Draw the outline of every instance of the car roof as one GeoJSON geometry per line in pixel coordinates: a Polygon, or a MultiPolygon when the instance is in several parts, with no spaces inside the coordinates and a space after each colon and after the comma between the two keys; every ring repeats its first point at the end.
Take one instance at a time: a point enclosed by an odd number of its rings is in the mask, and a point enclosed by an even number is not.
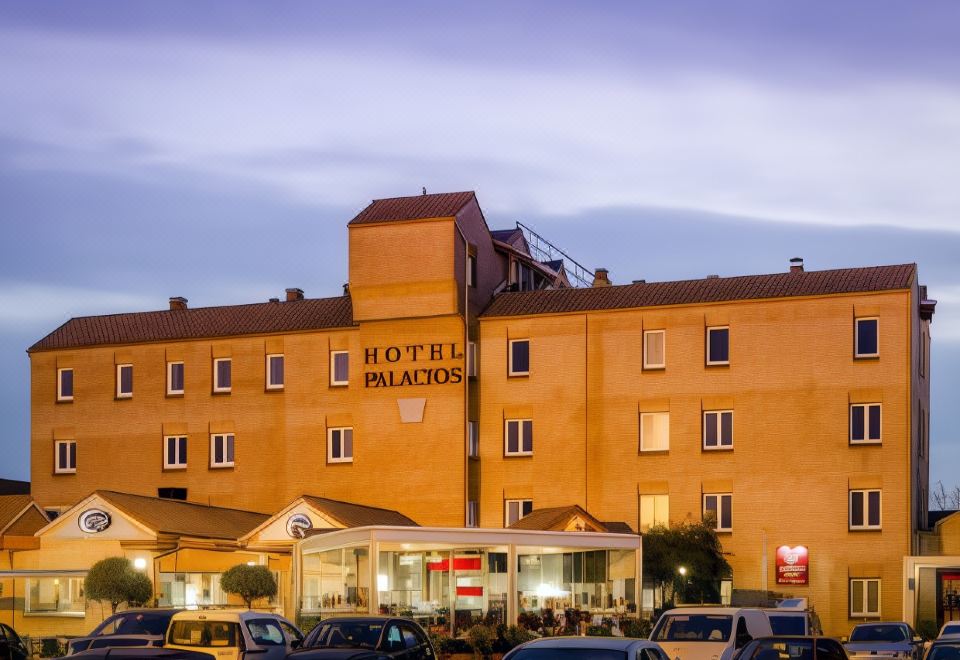
{"type": "Polygon", "coordinates": [[[857,624],[853,627],[864,627],[887,626],[907,626],[906,622],[898,621],[877,621],[875,622],[866,622],[857,624]]]}
{"type": "Polygon", "coordinates": [[[271,618],[284,619],[276,614],[265,612],[259,612],[251,610],[186,610],[177,612],[173,617],[173,620],[180,621],[185,620],[194,621],[198,620],[219,621],[239,622],[257,618],[271,618]]]}
{"type": "Polygon", "coordinates": [[[733,615],[742,611],[763,611],[758,608],[740,608],[730,607],[692,606],[690,607],[681,607],[672,609],[664,612],[664,615],[674,614],[689,615],[687,614],[726,615],[733,615]]]}
{"type": "Polygon", "coordinates": [[[524,648],[540,647],[555,648],[559,647],[619,650],[625,650],[636,644],[651,647],[658,647],[656,643],[645,639],[616,637],[593,637],[563,636],[561,637],[551,637],[533,640],[524,644],[524,648]]]}
{"type": "Polygon", "coordinates": [[[934,640],[931,646],[960,646],[960,637],[948,637],[946,638],[934,640]]]}

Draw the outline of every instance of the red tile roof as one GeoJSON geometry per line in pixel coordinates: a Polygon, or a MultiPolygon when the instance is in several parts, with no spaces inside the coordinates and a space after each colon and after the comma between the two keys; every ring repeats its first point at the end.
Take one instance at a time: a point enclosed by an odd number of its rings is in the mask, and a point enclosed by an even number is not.
{"type": "Polygon", "coordinates": [[[369,224],[396,221],[455,216],[466,204],[475,199],[475,194],[471,191],[464,192],[442,193],[374,200],[349,223],[349,225],[369,224]]]}
{"type": "Polygon", "coordinates": [[[347,295],[342,297],[177,310],[169,310],[74,318],[68,321],[29,348],[30,352],[110,344],[131,344],[135,343],[302,331],[347,327],[353,327],[351,298],[347,295]]]}
{"type": "Polygon", "coordinates": [[[499,294],[483,313],[483,317],[517,316],[594,310],[630,308],[800,296],[808,296],[904,289],[911,287],[916,273],[916,264],[899,265],[745,276],[574,289],[558,289],[499,294]]]}

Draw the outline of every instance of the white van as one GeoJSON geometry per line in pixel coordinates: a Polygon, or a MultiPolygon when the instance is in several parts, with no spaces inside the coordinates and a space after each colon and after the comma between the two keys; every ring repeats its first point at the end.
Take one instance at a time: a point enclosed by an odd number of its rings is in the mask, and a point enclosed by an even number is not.
{"type": "Polygon", "coordinates": [[[275,614],[250,611],[219,610],[179,611],[171,618],[163,647],[203,652],[215,656],[216,660],[283,660],[287,654],[299,647],[303,637],[302,633],[291,622],[275,614]]]}
{"type": "Polygon", "coordinates": [[[671,660],[730,660],[736,650],[755,638],[773,635],[771,625],[765,612],[758,608],[744,608],[693,606],[668,610],[661,615],[649,638],[658,643],[671,660]]]}

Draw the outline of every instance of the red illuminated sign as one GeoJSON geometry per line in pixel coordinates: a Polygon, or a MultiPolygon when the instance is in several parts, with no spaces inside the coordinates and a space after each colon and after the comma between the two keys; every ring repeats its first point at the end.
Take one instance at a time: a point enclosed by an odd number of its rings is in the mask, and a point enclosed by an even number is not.
{"type": "Polygon", "coordinates": [[[809,577],[809,562],[808,551],[805,546],[797,546],[792,548],[784,544],[776,550],[776,584],[808,585],[809,577]]]}
{"type": "MultiPolygon", "coordinates": [[[[481,557],[454,557],[454,570],[461,571],[477,571],[481,570],[481,557]]],[[[429,561],[426,568],[430,571],[443,571],[445,572],[449,570],[449,559],[441,559],[443,560],[429,561]]]]}

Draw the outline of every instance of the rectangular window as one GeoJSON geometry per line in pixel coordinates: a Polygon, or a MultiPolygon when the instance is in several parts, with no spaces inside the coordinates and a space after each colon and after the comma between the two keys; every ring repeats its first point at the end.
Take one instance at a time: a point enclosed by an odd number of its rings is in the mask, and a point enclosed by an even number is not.
{"type": "Polygon", "coordinates": [[[646,532],[651,528],[657,526],[669,527],[669,496],[665,494],[660,495],[640,495],[640,532],[646,532]]]}
{"type": "Polygon", "coordinates": [[[881,529],[881,490],[877,489],[869,490],[850,490],[849,495],[849,530],[874,530],[881,529]]]}
{"type": "Polygon", "coordinates": [[[729,365],[729,326],[723,326],[721,327],[708,327],[706,339],[707,365],[729,365]]]}
{"type": "Polygon", "coordinates": [[[470,377],[477,377],[477,347],[476,342],[468,342],[467,365],[467,375],[470,377]]]}
{"type": "Polygon", "coordinates": [[[508,527],[515,523],[523,517],[531,513],[532,509],[532,499],[512,499],[510,500],[505,500],[505,527],[508,527]]]}
{"type": "Polygon", "coordinates": [[[272,390],[283,389],[284,385],[284,354],[268,354],[266,357],[266,388],[272,390]]]}
{"type": "Polygon", "coordinates": [[[880,618],[880,594],[881,580],[877,578],[858,578],[849,580],[850,606],[850,618],[857,618],[868,617],[875,618],[880,618]]]}
{"type": "Polygon", "coordinates": [[[184,394],[184,362],[180,361],[167,362],[167,395],[180,395],[184,394]]]}
{"type": "Polygon", "coordinates": [[[185,469],[187,466],[187,437],[183,436],[166,436],[164,439],[164,469],[185,469]]]}
{"type": "Polygon", "coordinates": [[[235,439],[233,434],[211,434],[210,467],[215,468],[234,467],[234,449],[235,439]]]}
{"type": "Polygon", "coordinates": [[[879,319],[875,317],[871,318],[857,318],[855,321],[855,358],[879,357],[879,341],[878,337],[879,327],[879,319]]]}
{"type": "Polygon", "coordinates": [[[73,368],[57,369],[57,400],[62,402],[73,401],[73,368]]]}
{"type": "Polygon", "coordinates": [[[661,369],[665,368],[665,330],[652,330],[643,332],[643,369],[661,369]]]}
{"type": "Polygon", "coordinates": [[[881,404],[877,403],[869,404],[851,404],[850,409],[850,444],[881,443],[881,404]]]}
{"type": "Polygon", "coordinates": [[[479,435],[478,422],[472,420],[468,422],[468,457],[475,458],[479,457],[479,435]]]}
{"type": "Polygon", "coordinates": [[[118,364],[116,367],[116,394],[117,398],[131,398],[133,395],[133,364],[118,364]]]}
{"type": "Polygon", "coordinates": [[[733,448],[733,428],[732,423],[733,411],[705,411],[703,419],[703,446],[705,450],[728,449],[733,448]]]}
{"type": "Polygon", "coordinates": [[[330,362],[331,386],[344,386],[348,385],[349,377],[349,355],[348,351],[331,351],[330,356],[330,362]]]}
{"type": "Polygon", "coordinates": [[[709,522],[715,525],[714,529],[719,532],[727,532],[732,531],[732,494],[703,494],[703,516],[704,522],[709,522]]]}
{"type": "Polygon", "coordinates": [[[76,472],[76,440],[59,440],[55,442],[55,473],[60,474],[71,474],[76,472]]]}
{"type": "Polygon", "coordinates": [[[470,254],[467,259],[467,282],[469,287],[476,288],[477,284],[477,256],[470,254]]]}
{"type": "Polygon", "coordinates": [[[669,412],[650,412],[640,414],[640,451],[669,451],[669,412]]]}
{"type": "Polygon", "coordinates": [[[86,607],[83,595],[83,578],[71,577],[38,577],[26,579],[26,596],[24,600],[24,614],[69,615],[84,615],[86,607]]]}
{"type": "Polygon", "coordinates": [[[213,385],[213,391],[216,393],[227,393],[231,392],[232,386],[232,358],[216,358],[213,362],[213,374],[214,378],[213,385]]]}
{"type": "Polygon", "coordinates": [[[524,376],[529,375],[530,362],[529,347],[530,342],[526,339],[521,340],[509,340],[509,367],[508,376],[524,376]]]}
{"type": "Polygon", "coordinates": [[[527,456],[532,455],[533,451],[532,420],[526,419],[509,419],[505,421],[504,434],[505,438],[504,452],[505,456],[527,456]]]}
{"type": "Polygon", "coordinates": [[[479,527],[478,518],[478,502],[473,500],[468,501],[467,514],[467,527],[479,527]]]}
{"type": "Polygon", "coordinates": [[[353,461],[353,429],[350,427],[328,428],[328,463],[345,463],[353,461]]]}

